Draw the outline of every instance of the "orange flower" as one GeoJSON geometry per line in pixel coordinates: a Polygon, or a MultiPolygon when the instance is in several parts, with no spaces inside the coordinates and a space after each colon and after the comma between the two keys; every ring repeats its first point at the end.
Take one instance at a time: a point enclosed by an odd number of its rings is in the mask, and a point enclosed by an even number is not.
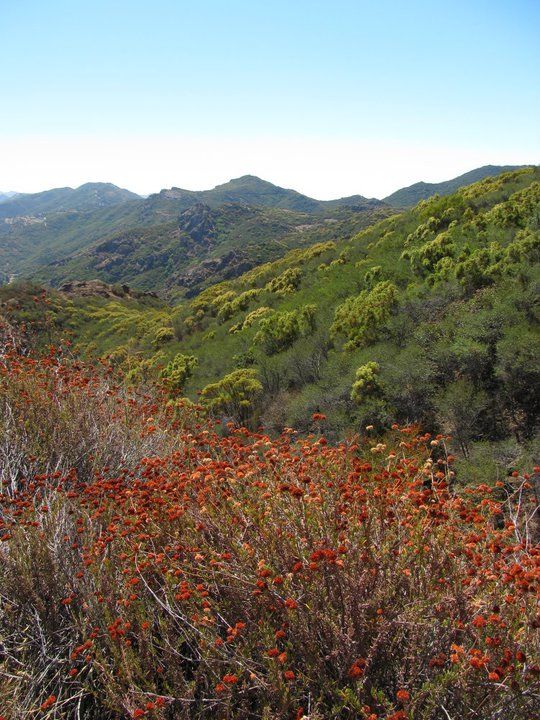
{"type": "Polygon", "coordinates": [[[40,707],[41,710],[46,710],[55,704],[57,697],[53,694],[51,694],[42,704],[40,707]]]}
{"type": "Polygon", "coordinates": [[[410,699],[410,694],[407,690],[403,689],[399,689],[401,690],[398,690],[396,696],[399,702],[404,703],[409,701],[410,699]]]}
{"type": "Polygon", "coordinates": [[[233,674],[225,674],[222,679],[223,683],[230,684],[236,684],[238,681],[238,676],[237,676],[233,674]]]}

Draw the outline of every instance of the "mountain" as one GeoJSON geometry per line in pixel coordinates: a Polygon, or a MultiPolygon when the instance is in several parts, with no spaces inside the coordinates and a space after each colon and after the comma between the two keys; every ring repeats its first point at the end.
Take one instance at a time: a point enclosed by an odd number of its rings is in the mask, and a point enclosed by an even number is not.
{"type": "MultiPolygon", "coordinates": [[[[128,199],[105,207],[91,204],[126,196],[115,186],[88,184],[76,190],[55,190],[33,196],[20,196],[0,205],[0,281],[5,282],[14,276],[33,277],[40,282],[57,286],[67,281],[99,279],[108,283],[129,283],[141,290],[156,290],[170,299],[194,295],[213,283],[231,279],[260,263],[275,260],[288,250],[351,235],[396,211],[387,203],[357,195],[330,201],[320,201],[278,186],[250,174],[204,191],[169,188],[145,198],[128,199]],[[2,218],[2,213],[27,206],[32,202],[34,214],[2,218]],[[77,205],[76,209],[64,210],[68,205],[77,205]]],[[[446,183],[430,186],[419,184],[426,194],[428,187],[446,193],[450,187],[468,183],[480,176],[497,174],[501,169],[488,165],[446,183]]]]}
{"type": "Polygon", "coordinates": [[[111,206],[133,200],[140,199],[138,195],[109,183],[87,183],[75,189],[67,187],[54,189],[32,194],[19,194],[2,202],[0,206],[0,218],[31,217],[40,217],[50,213],[73,211],[84,211],[111,206]]]}
{"type": "MultiPolygon", "coordinates": [[[[294,248],[275,261],[256,266],[240,276],[207,287],[196,297],[184,299],[172,306],[153,296],[138,296],[124,287],[63,285],[63,292],[50,291],[42,298],[40,289],[16,284],[0,289],[0,313],[20,321],[39,343],[50,344],[52,335],[68,335],[79,352],[112,358],[135,378],[162,371],[182,378],[179,392],[196,401],[211,397],[230,416],[231,396],[245,385],[257,389],[253,396],[237,398],[243,420],[273,432],[287,426],[310,432],[313,412],[327,415],[323,430],[333,440],[373,425],[375,433],[394,423],[418,423],[425,430],[450,434],[461,461],[456,465],[482,482],[488,475],[504,477],[520,457],[527,463],[538,450],[534,443],[540,417],[540,383],[537,297],[540,280],[540,168],[529,168],[488,178],[443,197],[435,197],[410,210],[390,216],[349,237],[344,224],[336,223],[334,239],[294,248]]],[[[216,242],[220,217],[207,207],[198,207],[182,218],[183,232],[194,242],[216,242]]],[[[239,213],[237,205],[226,212],[239,213]]]]}
{"type": "Polygon", "coordinates": [[[186,208],[196,203],[204,203],[211,207],[218,207],[227,203],[239,203],[284,209],[312,214],[323,213],[330,209],[353,206],[357,209],[369,209],[383,205],[380,200],[370,199],[357,195],[351,197],[328,201],[315,200],[294,190],[282,188],[252,175],[246,175],[205,191],[189,191],[174,187],[167,190],[163,190],[157,196],[150,196],[150,202],[159,202],[160,198],[174,199],[180,207],[186,208]]]}
{"type": "Polygon", "coordinates": [[[0,203],[1,203],[12,198],[17,195],[18,195],[18,193],[14,191],[10,191],[4,192],[0,191],[0,203]]]}
{"type": "Polygon", "coordinates": [[[394,211],[382,202],[357,196],[333,201],[318,201],[251,176],[244,176],[207,191],[196,192],[172,188],[150,196],[95,209],[81,202],[78,209],[57,211],[60,203],[73,202],[73,191],[62,201],[63,190],[18,198],[0,207],[0,282],[15,276],[37,275],[42,281],[60,283],[66,280],[98,278],[108,282],[133,282],[143,289],[156,289],[177,292],[194,292],[211,281],[233,276],[259,262],[274,259],[288,249],[308,244],[313,230],[317,236],[332,236],[333,224],[352,218],[348,232],[356,232],[370,223],[394,211]],[[182,226],[186,218],[181,215],[193,207],[207,208],[206,213],[215,227],[214,237],[207,243],[192,243],[182,226]],[[10,217],[9,212],[29,210],[27,198],[33,198],[33,214],[10,217]],[[193,275],[182,277],[195,264],[209,262],[193,275]],[[178,279],[180,291],[172,289],[173,278],[178,279]],[[46,203],[51,208],[55,199],[57,209],[45,212],[46,203]]]}
{"type": "Polygon", "coordinates": [[[262,263],[277,259],[287,251],[344,235],[351,235],[393,212],[385,207],[349,213],[346,219],[320,218],[285,209],[230,203],[214,208],[198,202],[182,211],[174,221],[118,231],[77,252],[36,269],[33,275],[34,279],[56,286],[73,279],[82,280],[100,279],[108,283],[129,283],[141,290],[155,290],[170,298],[195,295],[210,284],[233,278],[262,263]]]}
{"type": "Polygon", "coordinates": [[[508,172],[522,168],[527,166],[501,166],[487,165],[468,172],[450,180],[437,183],[432,183],[418,182],[412,185],[398,190],[384,198],[384,202],[394,207],[411,207],[417,204],[421,200],[427,199],[435,194],[446,195],[456,192],[459,188],[479,181],[487,177],[497,176],[502,173],[508,172]]]}

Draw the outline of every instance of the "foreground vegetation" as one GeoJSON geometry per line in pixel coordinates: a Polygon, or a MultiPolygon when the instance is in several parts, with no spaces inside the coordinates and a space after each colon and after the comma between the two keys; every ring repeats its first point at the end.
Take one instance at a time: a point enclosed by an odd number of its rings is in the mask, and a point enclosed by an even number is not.
{"type": "MultiPolygon", "coordinates": [[[[4,326],[5,345],[0,362],[0,716],[10,720],[96,720],[204,718],[352,718],[400,720],[531,718],[539,702],[538,631],[535,596],[539,583],[539,530],[532,467],[491,485],[462,487],[456,480],[445,436],[419,435],[414,426],[395,427],[383,438],[371,439],[371,428],[334,446],[325,439],[326,418],[320,413],[313,414],[310,434],[300,439],[289,428],[278,438],[207,420],[198,406],[170,398],[170,387],[130,390],[109,363],[86,365],[50,351],[44,356],[28,356],[16,327],[4,326]]],[[[358,382],[372,382],[368,371],[358,382]]]]}

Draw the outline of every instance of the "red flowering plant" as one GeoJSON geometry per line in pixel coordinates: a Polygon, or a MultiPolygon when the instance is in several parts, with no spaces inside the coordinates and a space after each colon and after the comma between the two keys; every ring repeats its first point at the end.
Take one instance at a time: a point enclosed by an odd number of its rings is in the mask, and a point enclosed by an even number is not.
{"type": "Polygon", "coordinates": [[[297,718],[470,718],[531,718],[538,699],[538,623],[535,594],[539,587],[539,551],[530,534],[535,506],[528,476],[518,475],[500,492],[484,485],[457,493],[450,484],[451,460],[445,452],[445,439],[395,427],[378,445],[365,438],[333,445],[325,441],[323,417],[316,435],[296,439],[289,431],[277,438],[239,428],[222,437],[194,410],[172,408],[158,392],[128,393],[105,366],[95,368],[50,357],[34,359],[11,353],[0,363],[0,399],[3,427],[16,450],[2,454],[0,602],[0,710],[5,717],[88,718],[297,718]],[[437,463],[430,459],[434,442],[440,448],[437,463]]]}

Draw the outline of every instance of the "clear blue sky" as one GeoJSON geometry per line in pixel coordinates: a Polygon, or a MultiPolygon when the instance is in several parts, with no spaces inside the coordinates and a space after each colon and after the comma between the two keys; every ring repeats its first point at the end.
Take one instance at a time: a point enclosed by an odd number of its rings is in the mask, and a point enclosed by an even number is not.
{"type": "Polygon", "coordinates": [[[367,195],[383,195],[408,181],[444,179],[482,163],[540,163],[540,2],[536,0],[492,1],[304,0],[154,0],[93,0],[0,0],[0,189],[32,190],[99,179],[116,182],[146,193],[171,184],[193,187],[210,186],[246,171],[321,197],[360,192],[367,195]]]}

